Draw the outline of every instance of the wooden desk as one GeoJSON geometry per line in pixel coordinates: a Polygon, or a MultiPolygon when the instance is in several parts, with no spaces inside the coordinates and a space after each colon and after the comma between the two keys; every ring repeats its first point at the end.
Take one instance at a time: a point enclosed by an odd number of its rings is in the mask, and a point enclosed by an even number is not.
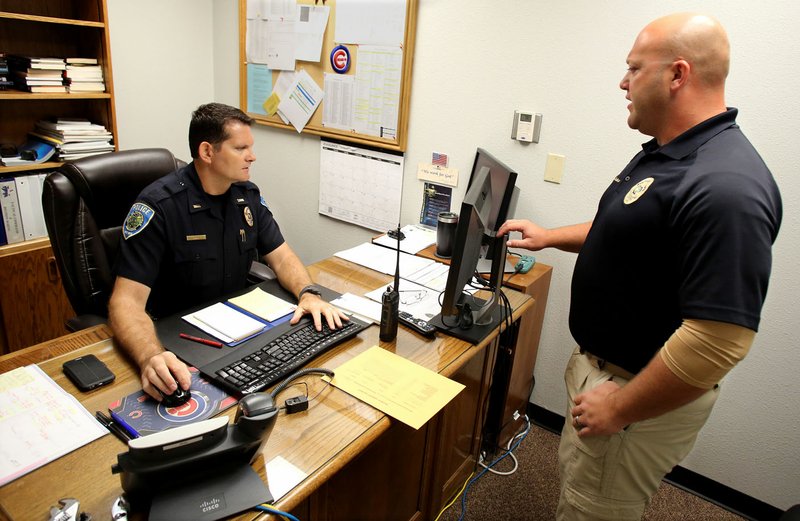
{"type": "MultiPolygon", "coordinates": [[[[508,442],[523,426],[523,417],[526,411],[533,385],[533,376],[547,303],[553,267],[536,262],[531,270],[526,274],[504,275],[504,286],[520,291],[532,297],[535,305],[526,311],[520,326],[516,340],[500,348],[494,376],[495,383],[484,433],[485,449],[492,453],[498,447],[505,447],[508,442]]],[[[440,258],[435,256],[436,245],[432,245],[417,254],[421,256],[449,264],[449,260],[440,258]]],[[[507,259],[513,264],[518,260],[516,256],[510,255],[507,259]]]]}
{"type": "MultiPolygon", "coordinates": [[[[495,351],[496,335],[475,346],[442,334],[429,340],[401,326],[393,343],[379,342],[377,327],[370,327],[357,337],[316,358],[313,365],[333,369],[376,344],[465,385],[466,389],[424,426],[416,431],[312,376],[306,378],[310,397],[322,391],[305,412],[286,417],[283,412],[254,467],[269,484],[264,464],[279,455],[304,473],[306,477],[275,503],[278,509],[292,512],[303,520],[351,520],[355,519],[408,520],[434,519],[443,505],[457,492],[475,466],[495,351]]],[[[81,508],[97,519],[107,519],[111,503],[122,492],[118,476],[111,474],[111,466],[125,446],[110,434],[0,488],[0,519],[45,519],[50,508],[62,497],[73,497],[81,501],[81,508]]],[[[106,409],[109,402],[140,388],[138,371],[114,346],[109,330],[103,325],[0,357],[0,372],[36,362],[62,387],[79,399],[90,412],[106,409]],[[112,385],[86,393],[79,392],[61,372],[61,364],[70,358],[93,352],[118,376],[112,385]]],[[[308,267],[314,281],[337,291],[360,294],[387,283],[391,278],[334,257],[308,267]]],[[[516,321],[532,307],[532,300],[522,293],[509,292],[516,321]]],[[[253,519],[261,516],[253,511],[240,515],[237,519],[253,519]]],[[[292,393],[278,396],[279,403],[292,393]]]]}

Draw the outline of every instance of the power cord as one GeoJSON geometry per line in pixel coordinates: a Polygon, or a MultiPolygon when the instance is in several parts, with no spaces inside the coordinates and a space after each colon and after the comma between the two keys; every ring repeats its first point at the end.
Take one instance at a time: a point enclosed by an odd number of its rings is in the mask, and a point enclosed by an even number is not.
{"type": "Polygon", "coordinates": [[[291,521],[299,521],[299,519],[291,514],[280,510],[276,509],[270,505],[266,504],[261,504],[254,507],[258,510],[282,517],[291,521]]]}
{"type": "Polygon", "coordinates": [[[307,410],[309,402],[315,399],[330,385],[329,380],[326,384],[315,396],[309,399],[308,392],[308,385],[304,382],[292,383],[297,379],[308,374],[322,374],[330,377],[334,377],[334,372],[325,368],[307,368],[296,372],[289,376],[274,389],[270,394],[274,402],[278,394],[283,391],[291,385],[305,385],[306,391],[304,396],[296,396],[285,400],[285,405],[279,409],[285,410],[286,414],[292,414],[307,410]]]}
{"type": "Polygon", "coordinates": [[[470,480],[475,474],[473,471],[467,478],[461,488],[453,497],[447,505],[442,508],[437,516],[434,521],[438,521],[444,512],[452,506],[455,501],[459,498],[470,480]]]}
{"type": "Polygon", "coordinates": [[[517,439],[502,456],[499,457],[486,467],[476,476],[470,480],[468,482],[461,497],[462,511],[458,521],[463,521],[467,511],[466,500],[469,489],[469,487],[489,471],[494,466],[514,451],[524,439],[530,431],[530,422],[526,414],[525,418],[527,423],[526,429],[520,434],[511,439],[517,439]]]}
{"type": "Polygon", "coordinates": [[[510,449],[511,446],[517,438],[524,438],[530,430],[531,426],[531,423],[527,416],[524,416],[526,423],[526,428],[509,440],[506,449],[506,455],[510,456],[514,463],[514,465],[512,469],[508,471],[499,471],[491,468],[483,463],[482,459],[479,460],[478,464],[492,473],[497,475],[506,476],[514,474],[518,468],[518,461],[516,457],[510,449]]]}

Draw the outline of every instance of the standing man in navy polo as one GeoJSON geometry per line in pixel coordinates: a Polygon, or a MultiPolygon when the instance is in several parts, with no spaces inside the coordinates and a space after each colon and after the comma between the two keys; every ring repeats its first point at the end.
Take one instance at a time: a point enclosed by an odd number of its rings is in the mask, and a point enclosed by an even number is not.
{"type": "Polygon", "coordinates": [[[757,330],[771,270],[771,249],[783,218],[780,194],[771,173],[735,121],[738,110],[725,105],[724,88],[729,66],[729,41],[721,24],[708,16],[684,13],[656,19],[640,32],[627,58],[628,70],[619,84],[629,102],[628,126],[653,137],[613,181],[600,200],[594,221],[550,230],[523,220],[508,220],[497,233],[522,232],[522,239],[509,241],[508,246],[538,250],[548,247],[579,253],[573,275],[569,327],[578,345],[569,360],[565,375],[569,401],[560,449],[561,494],[557,515],[558,520],[638,520],[664,475],[688,454],[714,406],[723,376],[747,354],[757,330]]]}
{"type": "Polygon", "coordinates": [[[109,321],[118,344],[129,353],[140,369],[143,390],[158,400],[174,392],[178,385],[188,390],[191,378],[187,367],[172,353],[164,349],[157,337],[151,316],[162,317],[246,287],[251,262],[262,258],[275,272],[281,285],[296,296],[299,302],[291,322],[296,323],[304,313],[311,313],[318,330],[324,318],[332,329],[340,327],[347,316],[321,298],[303,264],[284,239],[257,186],[250,181],[250,167],[256,158],[253,151],[252,119],[239,109],[218,103],[201,105],[193,114],[189,129],[189,143],[193,162],[144,188],[132,207],[124,224],[115,284],[109,303],[109,321]]]}

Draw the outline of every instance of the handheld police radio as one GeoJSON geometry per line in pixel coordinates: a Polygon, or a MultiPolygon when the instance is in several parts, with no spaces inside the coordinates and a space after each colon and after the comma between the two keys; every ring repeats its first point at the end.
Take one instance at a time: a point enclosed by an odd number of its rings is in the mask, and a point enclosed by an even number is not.
{"type": "Polygon", "coordinates": [[[379,338],[383,341],[391,341],[396,338],[399,318],[399,271],[400,249],[400,227],[398,223],[397,234],[397,256],[396,271],[394,281],[394,287],[389,286],[382,296],[382,303],[380,329],[379,338]]]}

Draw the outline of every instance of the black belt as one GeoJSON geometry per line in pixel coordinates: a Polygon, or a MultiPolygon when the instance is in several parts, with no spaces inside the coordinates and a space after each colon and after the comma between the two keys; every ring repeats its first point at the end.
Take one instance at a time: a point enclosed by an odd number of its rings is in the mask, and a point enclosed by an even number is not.
{"type": "Polygon", "coordinates": [[[580,347],[580,353],[585,356],[586,356],[590,363],[597,368],[608,372],[612,374],[629,380],[633,378],[635,374],[615,364],[611,363],[604,359],[598,357],[580,347]]]}

